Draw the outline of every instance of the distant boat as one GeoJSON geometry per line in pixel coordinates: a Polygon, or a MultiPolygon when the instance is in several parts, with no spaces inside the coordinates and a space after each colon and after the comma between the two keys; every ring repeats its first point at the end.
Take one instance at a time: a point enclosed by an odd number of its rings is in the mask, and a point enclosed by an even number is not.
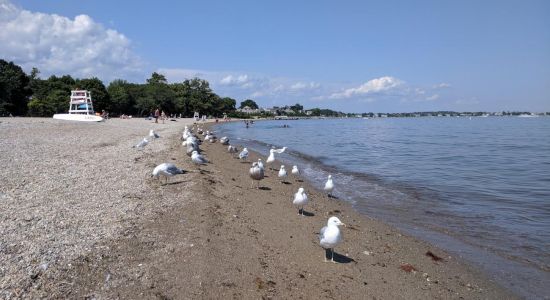
{"type": "Polygon", "coordinates": [[[525,118],[529,118],[538,117],[538,115],[532,114],[520,114],[522,115],[518,115],[518,117],[525,118]]]}
{"type": "Polygon", "coordinates": [[[86,90],[75,90],[71,91],[69,111],[65,114],[55,114],[53,117],[54,119],[76,121],[97,122],[105,120],[101,116],[97,116],[94,111],[93,106],[91,95],[91,92],[86,90]]]}

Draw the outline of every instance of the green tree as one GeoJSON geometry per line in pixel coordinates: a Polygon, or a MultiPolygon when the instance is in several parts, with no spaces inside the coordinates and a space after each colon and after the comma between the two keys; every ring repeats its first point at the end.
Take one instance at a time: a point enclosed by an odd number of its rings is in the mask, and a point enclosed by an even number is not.
{"type": "Polygon", "coordinates": [[[248,99],[240,103],[240,109],[244,108],[246,106],[250,107],[252,109],[258,109],[258,106],[255,101],[251,100],[252,99],[248,99]]]}
{"type": "Polygon", "coordinates": [[[150,84],[157,84],[161,83],[163,84],[167,84],[167,80],[165,76],[156,72],[153,72],[151,76],[151,78],[147,79],[147,83],[150,84]]]}
{"type": "Polygon", "coordinates": [[[302,112],[303,110],[303,106],[297,103],[298,104],[296,104],[292,106],[290,106],[290,109],[294,111],[294,113],[296,113],[297,114],[302,112]]]}
{"type": "Polygon", "coordinates": [[[107,91],[110,97],[110,104],[107,110],[117,115],[128,114],[134,114],[135,110],[134,107],[135,101],[131,94],[130,89],[130,84],[124,80],[118,79],[111,82],[108,86],[107,91]]]}
{"type": "Polygon", "coordinates": [[[27,103],[32,92],[29,86],[29,78],[23,71],[20,66],[17,65],[12,62],[8,62],[0,58],[0,115],[8,114],[10,113],[14,115],[25,115],[27,112],[27,103]]]}

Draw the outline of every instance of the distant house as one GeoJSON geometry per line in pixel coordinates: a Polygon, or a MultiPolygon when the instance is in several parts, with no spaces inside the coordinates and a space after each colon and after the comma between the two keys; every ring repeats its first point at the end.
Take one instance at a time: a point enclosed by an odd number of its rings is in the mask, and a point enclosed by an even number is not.
{"type": "Polygon", "coordinates": [[[312,115],[313,111],[309,110],[307,110],[306,112],[305,110],[305,114],[308,116],[312,115]]]}
{"type": "Polygon", "coordinates": [[[251,107],[247,106],[246,106],[241,109],[237,109],[237,111],[248,114],[256,114],[261,113],[262,110],[260,109],[252,109],[251,107]]]}

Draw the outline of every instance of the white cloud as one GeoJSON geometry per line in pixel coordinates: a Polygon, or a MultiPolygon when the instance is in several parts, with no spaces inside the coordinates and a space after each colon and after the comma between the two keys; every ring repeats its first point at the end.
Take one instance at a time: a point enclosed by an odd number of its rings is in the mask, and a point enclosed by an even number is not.
{"type": "Polygon", "coordinates": [[[331,94],[328,98],[333,99],[337,99],[350,98],[356,96],[385,92],[396,89],[403,85],[402,81],[396,78],[388,76],[377,78],[368,81],[365,83],[357,87],[344,90],[344,91],[331,94]]]}
{"type": "Polygon", "coordinates": [[[433,85],[432,88],[435,89],[439,89],[450,88],[451,86],[451,84],[447,83],[438,83],[440,84],[433,85]]]}
{"type": "Polygon", "coordinates": [[[142,73],[141,68],[143,64],[138,56],[132,51],[130,39],[115,30],[106,28],[101,24],[94,21],[90,16],[82,14],[72,19],[54,14],[48,14],[30,11],[19,8],[7,0],[0,0],[0,51],[3,59],[11,60],[20,65],[27,71],[36,66],[44,74],[69,74],[79,77],[97,76],[105,80],[131,77],[142,73]]]}
{"type": "Polygon", "coordinates": [[[440,95],[438,94],[434,94],[430,96],[425,98],[425,100],[429,101],[433,101],[439,99],[440,95]]]}
{"type": "Polygon", "coordinates": [[[245,75],[228,75],[221,79],[220,82],[221,85],[236,86],[246,87],[250,87],[252,84],[249,79],[248,75],[244,74],[245,75]]]}
{"type": "Polygon", "coordinates": [[[320,87],[320,84],[315,82],[303,83],[305,82],[297,82],[289,86],[289,89],[294,91],[305,90],[311,90],[316,89],[320,87]]]}

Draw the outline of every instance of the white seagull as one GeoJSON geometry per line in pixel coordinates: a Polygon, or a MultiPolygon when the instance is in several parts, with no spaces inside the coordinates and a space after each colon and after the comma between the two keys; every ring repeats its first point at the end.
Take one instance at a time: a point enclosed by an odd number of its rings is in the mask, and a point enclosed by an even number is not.
{"type": "Polygon", "coordinates": [[[300,172],[297,166],[295,165],[292,167],[291,174],[295,176],[299,176],[300,174],[300,172]]]}
{"type": "Polygon", "coordinates": [[[203,164],[207,164],[208,162],[208,161],[205,157],[198,153],[198,151],[193,151],[191,156],[192,162],[199,165],[203,164]]]}
{"type": "Polygon", "coordinates": [[[326,182],[323,190],[327,192],[329,197],[332,197],[331,192],[332,192],[334,188],[334,184],[331,175],[328,175],[328,178],[326,182]]]}
{"type": "Polygon", "coordinates": [[[225,136],[220,139],[220,143],[223,145],[229,145],[229,138],[225,136]]]}
{"type": "Polygon", "coordinates": [[[149,132],[149,137],[153,139],[157,138],[161,138],[160,137],[152,128],[149,132]]]}
{"type": "Polygon", "coordinates": [[[287,173],[285,169],[285,167],[286,166],[282,165],[281,164],[280,169],[278,173],[278,176],[281,180],[281,182],[285,182],[284,181],[287,176],[287,173]]]}
{"type": "Polygon", "coordinates": [[[132,147],[134,148],[142,149],[150,142],[145,137],[142,141],[141,141],[136,145],[132,147]]]}
{"type": "Polygon", "coordinates": [[[248,157],[249,153],[247,148],[245,148],[240,152],[239,157],[239,159],[242,159],[246,161],[248,157]]]}
{"type": "MultiPolygon", "coordinates": [[[[338,218],[333,216],[329,218],[327,222],[327,226],[323,227],[320,232],[319,237],[321,247],[322,247],[326,250],[330,249],[331,253],[331,261],[334,262],[333,257],[334,253],[333,249],[343,240],[343,235],[340,230],[338,226],[342,225],[345,226],[345,224],[341,222],[338,218]]],[[[325,252],[325,262],[327,261],[326,258],[327,256],[325,252]]]]}
{"type": "Polygon", "coordinates": [[[184,174],[185,172],[183,169],[177,168],[174,164],[170,163],[163,163],[154,168],[154,169],[151,176],[160,180],[160,176],[164,176],[166,180],[166,184],[168,181],[168,177],[171,177],[178,174],[184,174]]]}
{"type": "Polygon", "coordinates": [[[308,203],[308,199],[307,195],[302,187],[301,186],[296,194],[295,192],[293,203],[299,209],[298,214],[301,214],[303,217],[303,207],[308,203]]]}
{"type": "Polygon", "coordinates": [[[275,149],[270,149],[270,153],[267,159],[266,160],[266,164],[269,165],[269,166],[272,171],[272,168],[273,170],[272,165],[275,160],[275,157],[274,152],[275,154],[275,149]]]}
{"type": "Polygon", "coordinates": [[[249,174],[253,181],[252,184],[253,187],[253,182],[256,181],[258,182],[257,188],[259,188],[259,181],[263,179],[264,177],[264,169],[259,167],[257,162],[254,162],[249,170],[249,174]]]}

